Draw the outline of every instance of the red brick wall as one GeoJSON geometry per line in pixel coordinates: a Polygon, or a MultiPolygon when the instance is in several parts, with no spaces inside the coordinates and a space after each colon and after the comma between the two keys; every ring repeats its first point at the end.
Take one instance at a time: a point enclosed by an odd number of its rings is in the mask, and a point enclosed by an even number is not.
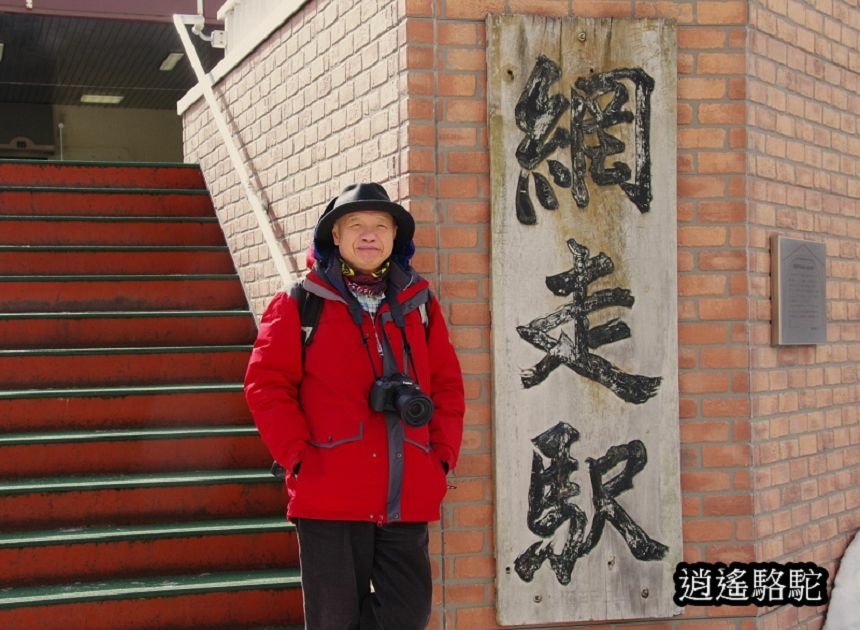
{"type": "MultiPolygon", "coordinates": [[[[311,2],[222,84],[234,120],[297,262],[302,262],[313,224],[327,199],[355,179],[378,179],[406,203],[418,220],[416,267],[431,280],[443,304],[464,369],[468,404],[463,454],[432,540],[436,586],[432,629],[480,630],[495,627],[489,269],[490,246],[489,167],[486,109],[485,17],[488,12],[590,17],[665,17],[678,21],[678,220],[680,428],[685,560],[690,561],[812,560],[834,571],[846,544],[860,525],[860,432],[857,378],[860,265],[860,145],[857,134],[860,11],[853,0],[817,2],[718,0],[408,0],[386,3],[361,2],[345,16],[335,0],[311,2]],[[774,233],[824,241],[827,246],[828,343],[816,347],[776,348],[770,345],[769,235],[774,233]]],[[[279,284],[204,107],[199,103],[185,115],[187,159],[201,161],[253,305],[258,312],[279,284]]],[[[690,607],[677,619],[642,622],[639,627],[684,629],[821,628],[824,610],[786,606],[770,610],[726,607],[690,607]]],[[[633,623],[589,627],[636,627],[633,623]]]]}
{"type": "Polygon", "coordinates": [[[430,628],[482,628],[494,626],[493,483],[490,351],[489,271],[490,220],[489,157],[487,150],[485,30],[480,6],[472,19],[446,20],[435,2],[406,2],[408,43],[407,63],[410,121],[410,142],[428,157],[421,164],[409,166],[411,208],[435,222],[435,260],[422,271],[433,271],[464,372],[468,406],[462,454],[443,511],[443,519],[433,538],[437,580],[436,608],[430,628]]]}
{"type": "MultiPolygon", "coordinates": [[[[860,121],[860,61],[857,50],[860,33],[860,10],[855,2],[758,2],[751,4],[748,55],[748,165],[751,400],[757,549],[760,558],[781,561],[809,560],[824,566],[833,573],[847,544],[860,525],[860,389],[857,372],[860,349],[860,146],[857,134],[860,121]],[[769,238],[773,233],[825,243],[827,254],[827,291],[828,343],[817,346],[774,347],[769,344],[770,328],[769,238]]],[[[783,607],[763,617],[761,628],[818,627],[814,609],[783,607]]]]}
{"type": "MultiPolygon", "coordinates": [[[[753,488],[752,484],[749,412],[747,246],[745,188],[745,44],[746,2],[699,2],[679,16],[678,238],[679,242],[679,372],[685,561],[755,561],[753,488]]],[[[755,609],[686,608],[686,616],[721,617],[757,614],[755,609]]],[[[727,622],[727,627],[746,627],[750,622],[727,622]]]]}

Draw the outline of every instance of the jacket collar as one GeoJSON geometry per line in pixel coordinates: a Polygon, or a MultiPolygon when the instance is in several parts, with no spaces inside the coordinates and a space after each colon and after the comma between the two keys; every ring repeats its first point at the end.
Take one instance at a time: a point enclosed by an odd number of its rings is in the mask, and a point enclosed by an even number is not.
{"type": "MultiPolygon", "coordinates": [[[[345,286],[339,266],[335,259],[324,268],[317,264],[307,275],[303,282],[303,288],[307,291],[325,299],[342,302],[348,306],[357,302],[354,297],[345,286]]],[[[392,263],[385,295],[395,297],[398,303],[403,303],[423,288],[430,284],[412,268],[404,269],[398,264],[392,263]]]]}

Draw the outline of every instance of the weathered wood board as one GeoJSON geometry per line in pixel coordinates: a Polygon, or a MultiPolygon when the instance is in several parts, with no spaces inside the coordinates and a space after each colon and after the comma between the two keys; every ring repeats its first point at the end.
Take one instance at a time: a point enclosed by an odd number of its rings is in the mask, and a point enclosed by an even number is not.
{"type": "Polygon", "coordinates": [[[667,617],[680,612],[672,600],[674,567],[682,558],[680,503],[677,370],[676,159],[676,30],[672,21],[492,16],[488,18],[488,83],[492,200],[492,300],[494,359],[494,448],[496,483],[497,618],[502,625],[667,617]]]}

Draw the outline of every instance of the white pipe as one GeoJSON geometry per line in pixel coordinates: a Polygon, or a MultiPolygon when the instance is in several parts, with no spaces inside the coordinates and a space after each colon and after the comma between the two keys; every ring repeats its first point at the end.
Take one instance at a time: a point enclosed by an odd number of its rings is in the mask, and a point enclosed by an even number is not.
{"type": "Polygon", "coordinates": [[[58,123],[58,128],[60,155],[60,161],[63,161],[64,157],[64,140],[63,136],[64,130],[64,125],[63,121],[58,123]]]}
{"type": "Polygon", "coordinates": [[[210,78],[204,70],[186,29],[186,19],[191,24],[199,20],[198,16],[173,15],[174,23],[196,76],[217,127],[220,132],[229,156],[246,194],[263,235],[271,257],[282,280],[284,287],[290,287],[293,282],[293,277],[286,263],[286,259],[272,227],[264,204],[253,188],[249,176],[234,139],[216,99],[210,78]]]}

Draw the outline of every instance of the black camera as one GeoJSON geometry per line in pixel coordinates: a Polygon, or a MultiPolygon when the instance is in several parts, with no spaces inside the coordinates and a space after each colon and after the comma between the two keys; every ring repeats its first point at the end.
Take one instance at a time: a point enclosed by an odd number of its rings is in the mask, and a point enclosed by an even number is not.
{"type": "Polygon", "coordinates": [[[417,427],[423,426],[429,422],[434,411],[434,406],[432,401],[413,381],[403,374],[396,374],[376,379],[370,391],[369,402],[372,409],[378,412],[388,411],[397,412],[402,420],[410,426],[417,427]]]}

